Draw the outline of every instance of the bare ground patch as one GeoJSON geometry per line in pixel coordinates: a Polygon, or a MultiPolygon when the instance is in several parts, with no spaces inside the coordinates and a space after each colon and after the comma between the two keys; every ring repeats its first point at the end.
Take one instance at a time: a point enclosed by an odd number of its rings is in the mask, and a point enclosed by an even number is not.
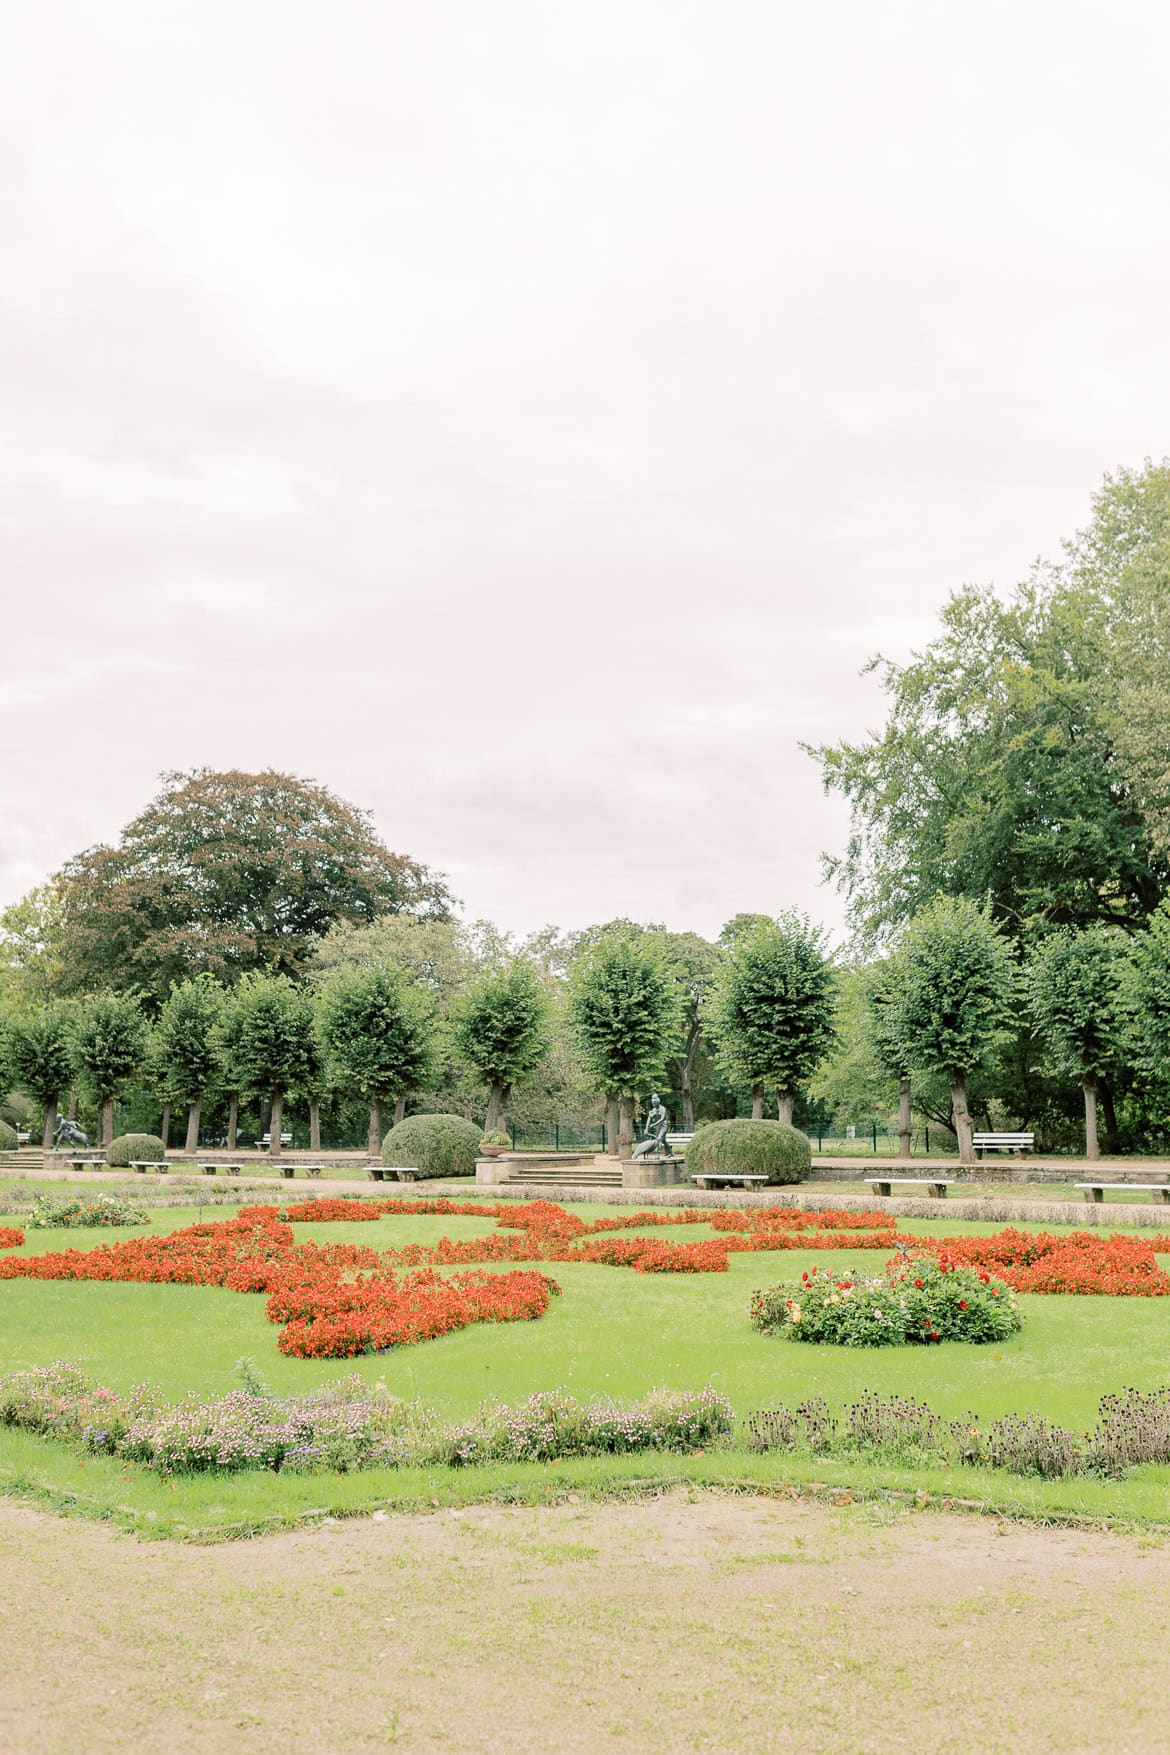
{"type": "Polygon", "coordinates": [[[138,1543],[96,1527],[0,1504],[0,1620],[3,1624],[0,1748],[14,1755],[84,1751],[323,1752],[374,1749],[508,1751],[686,1750],[819,1752],[960,1751],[1163,1752],[1170,1744],[1170,1549],[1122,1536],[999,1525],[992,1519],[678,1492],[646,1503],[511,1510],[489,1507],[361,1520],[209,1549],[138,1543]]]}

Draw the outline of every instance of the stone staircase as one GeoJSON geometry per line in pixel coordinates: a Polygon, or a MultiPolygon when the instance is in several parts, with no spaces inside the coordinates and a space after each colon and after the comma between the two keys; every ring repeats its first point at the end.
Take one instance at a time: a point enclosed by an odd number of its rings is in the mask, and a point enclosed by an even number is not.
{"type": "Polygon", "coordinates": [[[620,1165],[590,1160],[559,1164],[554,1158],[545,1161],[511,1165],[508,1180],[510,1184],[536,1184],[561,1188],[622,1187],[622,1174],[620,1165]]]}

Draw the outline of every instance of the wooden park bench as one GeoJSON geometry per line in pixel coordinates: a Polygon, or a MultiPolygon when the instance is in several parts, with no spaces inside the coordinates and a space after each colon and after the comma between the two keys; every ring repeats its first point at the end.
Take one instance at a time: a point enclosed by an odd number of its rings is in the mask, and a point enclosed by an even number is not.
{"type": "Polygon", "coordinates": [[[946,1198],[946,1191],[952,1184],[951,1179],[927,1177],[898,1177],[890,1175],[866,1178],[876,1196],[890,1197],[893,1184],[916,1186],[925,1186],[930,1197],[942,1199],[946,1198]]]}
{"type": "Polygon", "coordinates": [[[1150,1193],[1155,1204],[1170,1204],[1170,1184],[1086,1182],[1074,1184],[1075,1187],[1083,1191],[1085,1200],[1092,1203],[1102,1203],[1105,1191],[1124,1191],[1128,1193],[1145,1190],[1150,1193]]]}
{"type": "Polygon", "coordinates": [[[681,1150],[681,1155],[685,1156],[685,1147],[690,1143],[694,1136],[694,1132],[668,1132],[666,1136],[666,1143],[674,1150],[681,1150]]]}
{"type": "Polygon", "coordinates": [[[144,1173],[149,1170],[162,1174],[167,1174],[169,1167],[166,1161],[131,1161],[131,1168],[140,1173],[144,1173]]]}
{"type": "MultiPolygon", "coordinates": [[[[257,1142],[258,1147],[265,1149],[270,1148],[272,1136],[271,1132],[266,1132],[257,1142]]],[[[293,1137],[291,1132],[281,1132],[280,1139],[281,1146],[291,1146],[293,1137]]]]}
{"type": "Polygon", "coordinates": [[[1005,1133],[984,1132],[973,1134],[973,1145],[977,1155],[987,1150],[1010,1151],[1017,1156],[1033,1148],[1035,1135],[1031,1132],[1005,1133]]]}
{"type": "Polygon", "coordinates": [[[691,1180],[704,1189],[714,1186],[741,1186],[749,1190],[755,1183],[767,1183],[767,1176],[762,1173],[718,1172],[708,1172],[692,1175],[691,1180]]]}
{"type": "Polygon", "coordinates": [[[30,1144],[31,1135],[30,1131],[24,1130],[17,1130],[17,1140],[18,1146],[24,1146],[30,1144]]]}

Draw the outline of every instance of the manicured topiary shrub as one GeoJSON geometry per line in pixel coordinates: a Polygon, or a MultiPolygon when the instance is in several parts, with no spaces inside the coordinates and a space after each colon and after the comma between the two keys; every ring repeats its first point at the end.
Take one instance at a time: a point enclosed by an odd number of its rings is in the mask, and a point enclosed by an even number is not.
{"type": "Polygon", "coordinates": [[[389,1131],[382,1148],[382,1164],[389,1167],[415,1167],[420,1177],[448,1177],[469,1176],[474,1173],[482,1129],[456,1114],[424,1114],[407,1118],[389,1131]]]}
{"type": "Polygon", "coordinates": [[[135,1161],[164,1161],[166,1154],[166,1149],[161,1138],[147,1134],[127,1134],[113,1140],[107,1152],[108,1166],[125,1168],[135,1161]]]}
{"type": "Polygon", "coordinates": [[[811,1149],[806,1136],[797,1129],[779,1121],[732,1119],[705,1124],[697,1130],[686,1151],[687,1170],[690,1175],[723,1172],[764,1174],[771,1184],[797,1183],[807,1178],[811,1170],[811,1149]]]}
{"type": "Polygon", "coordinates": [[[18,1143],[16,1131],[4,1121],[0,1120],[0,1151],[11,1151],[17,1149],[18,1143]]]}

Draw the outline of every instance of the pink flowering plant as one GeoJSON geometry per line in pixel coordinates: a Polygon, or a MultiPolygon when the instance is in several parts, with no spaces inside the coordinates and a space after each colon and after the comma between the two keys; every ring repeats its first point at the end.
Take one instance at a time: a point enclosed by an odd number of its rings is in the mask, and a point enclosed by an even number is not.
{"type": "Polygon", "coordinates": [[[853,1347],[935,1343],[946,1340],[982,1343],[1004,1340],[1023,1326],[1017,1298],[1007,1284],[984,1271],[931,1257],[898,1257],[878,1277],[855,1272],[825,1273],[815,1267],[802,1274],[800,1282],[786,1282],[752,1294],[751,1319],[758,1332],[814,1343],[853,1347]]]}

